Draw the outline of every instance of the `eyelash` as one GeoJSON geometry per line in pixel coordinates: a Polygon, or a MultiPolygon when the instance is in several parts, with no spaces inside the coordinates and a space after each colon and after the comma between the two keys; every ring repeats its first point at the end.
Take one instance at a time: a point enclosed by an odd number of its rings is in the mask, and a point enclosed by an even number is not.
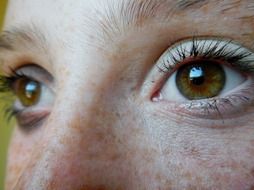
{"type": "Polygon", "coordinates": [[[254,66],[250,64],[252,63],[253,65],[254,61],[254,57],[253,59],[247,59],[251,54],[252,53],[241,50],[242,48],[231,49],[231,51],[229,47],[231,43],[232,45],[232,40],[227,41],[223,46],[219,48],[222,42],[218,40],[214,45],[211,41],[211,43],[207,45],[208,42],[204,39],[205,43],[202,44],[197,41],[201,38],[199,38],[193,37],[192,42],[192,47],[190,51],[188,51],[181,46],[181,45],[176,49],[177,55],[177,57],[168,51],[167,51],[169,59],[165,60],[163,60],[163,62],[161,66],[157,66],[160,71],[163,72],[167,73],[171,73],[179,68],[185,60],[189,58],[193,58],[194,60],[198,58],[200,59],[213,60],[219,60],[224,62],[228,64],[233,67],[237,67],[239,69],[244,72],[248,72],[249,73],[254,71],[254,66]]]}
{"type": "MultiPolygon", "coordinates": [[[[229,41],[219,48],[221,41],[219,41],[215,44],[211,43],[209,44],[204,38],[205,43],[199,43],[200,38],[193,37],[192,42],[192,46],[189,52],[180,45],[176,50],[177,56],[174,55],[168,51],[167,51],[169,58],[165,61],[164,59],[161,66],[157,66],[159,70],[165,73],[169,74],[177,70],[182,64],[185,60],[189,58],[198,59],[219,60],[229,64],[233,67],[239,68],[242,72],[246,72],[250,73],[254,71],[254,59],[247,59],[252,53],[240,49],[242,48],[231,49],[231,51],[229,47],[232,42],[233,41],[229,41]]],[[[33,79],[25,74],[19,73],[12,69],[10,76],[6,76],[0,75],[0,93],[5,94],[12,94],[12,98],[14,95],[12,89],[13,84],[20,78],[25,78],[33,80],[33,79]]],[[[218,112],[220,116],[219,104],[223,101],[231,103],[229,99],[222,99],[220,101],[214,100],[209,103],[208,101],[200,103],[204,106],[200,109],[207,110],[207,112],[212,109],[218,112]]],[[[24,110],[16,110],[10,102],[4,109],[6,120],[9,121],[14,117],[20,114],[24,110]]],[[[191,109],[198,104],[193,104],[193,100],[188,107],[191,109]]],[[[239,98],[245,99],[244,96],[239,95],[239,98]]]]}
{"type": "Polygon", "coordinates": [[[12,88],[15,82],[20,79],[23,78],[34,80],[34,79],[30,77],[25,74],[16,72],[15,70],[11,70],[11,72],[9,76],[0,75],[0,93],[4,95],[1,96],[2,99],[6,100],[4,94],[8,95],[8,99],[6,104],[3,109],[4,113],[4,116],[7,122],[8,122],[13,118],[20,114],[23,110],[18,110],[13,107],[13,103],[12,103],[15,98],[13,97],[15,96],[13,91],[12,88]]]}

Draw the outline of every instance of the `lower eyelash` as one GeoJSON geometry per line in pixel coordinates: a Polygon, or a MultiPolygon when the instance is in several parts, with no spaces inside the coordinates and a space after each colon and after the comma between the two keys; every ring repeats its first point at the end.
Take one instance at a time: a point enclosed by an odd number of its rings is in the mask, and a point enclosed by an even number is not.
{"type": "Polygon", "coordinates": [[[175,109],[187,113],[191,115],[195,115],[195,117],[200,116],[198,117],[209,119],[219,119],[217,118],[224,120],[225,118],[237,116],[237,115],[242,113],[243,109],[246,114],[248,109],[254,102],[254,98],[251,98],[251,91],[254,87],[254,85],[251,85],[253,86],[242,90],[241,92],[224,97],[217,97],[205,100],[194,100],[187,103],[180,103],[178,106],[177,104],[175,109]]]}
{"type": "Polygon", "coordinates": [[[14,118],[18,115],[20,111],[14,109],[12,105],[7,105],[4,109],[4,117],[6,120],[8,124],[10,122],[12,118],[14,118]]]}
{"type": "Polygon", "coordinates": [[[11,118],[15,118],[16,116],[20,111],[15,109],[13,105],[13,104],[15,100],[15,96],[10,92],[12,91],[6,91],[2,94],[0,94],[0,100],[2,103],[2,107],[1,107],[3,115],[4,120],[8,123],[13,119],[11,118]]]}

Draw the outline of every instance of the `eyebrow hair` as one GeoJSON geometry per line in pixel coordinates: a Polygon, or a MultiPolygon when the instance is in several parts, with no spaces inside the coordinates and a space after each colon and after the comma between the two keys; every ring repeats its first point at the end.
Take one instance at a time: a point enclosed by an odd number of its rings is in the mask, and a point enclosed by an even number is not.
{"type": "Polygon", "coordinates": [[[176,5],[174,6],[180,10],[184,10],[190,8],[199,8],[208,3],[208,0],[178,0],[177,2],[176,0],[176,5]]]}
{"type": "Polygon", "coordinates": [[[103,4],[106,8],[106,13],[104,17],[104,22],[99,22],[104,30],[104,33],[108,34],[117,33],[126,28],[131,26],[140,27],[144,25],[147,20],[155,19],[159,20],[163,20],[167,22],[171,19],[175,12],[186,11],[194,9],[198,9],[212,1],[206,0],[148,0],[128,0],[130,1],[119,0],[116,4],[110,3],[103,4]],[[157,18],[160,17],[160,19],[157,18]]]}
{"type": "MultiPolygon", "coordinates": [[[[112,40],[117,35],[125,34],[125,31],[130,28],[140,28],[145,25],[153,22],[150,21],[154,21],[162,25],[169,22],[175,18],[180,19],[174,16],[177,13],[184,13],[189,11],[192,13],[206,7],[211,4],[218,7],[216,10],[218,14],[222,14],[225,12],[240,8],[239,7],[239,4],[243,4],[241,0],[232,0],[231,2],[227,2],[216,0],[129,0],[127,1],[123,0],[119,0],[115,3],[110,3],[109,4],[110,0],[106,0],[102,6],[105,6],[106,13],[104,14],[99,11],[96,13],[100,13],[102,18],[96,24],[101,26],[103,35],[112,40]]],[[[252,19],[254,15],[253,13],[254,7],[254,2],[251,0],[242,1],[247,5],[242,7],[247,11],[243,14],[248,14],[248,19],[252,19]]],[[[240,19],[240,15],[234,15],[234,19],[240,19]]]]}
{"type": "MultiPolygon", "coordinates": [[[[106,8],[106,15],[104,15],[104,22],[98,22],[97,24],[101,25],[101,27],[106,35],[111,37],[111,35],[124,29],[129,26],[142,26],[145,22],[147,20],[156,16],[159,11],[163,8],[167,7],[168,12],[173,12],[174,9],[182,11],[188,9],[199,8],[205,4],[210,0],[179,0],[175,1],[169,0],[131,0],[127,1],[123,0],[120,0],[115,3],[112,3],[108,0],[104,4],[106,8]]],[[[0,52],[6,50],[10,51],[14,51],[18,49],[30,48],[30,49],[35,47],[40,49],[44,49],[48,46],[47,39],[41,31],[33,23],[27,26],[12,27],[4,31],[0,35],[0,52]]],[[[90,20],[90,22],[94,20],[94,18],[87,18],[86,21],[90,20]]],[[[169,13],[166,17],[170,18],[169,13]]]]}
{"type": "Polygon", "coordinates": [[[0,51],[5,51],[5,50],[9,51],[13,51],[21,49],[35,49],[33,48],[41,49],[45,50],[47,42],[46,38],[40,30],[33,25],[32,24],[28,26],[23,26],[18,28],[16,27],[12,27],[9,29],[3,31],[0,36],[0,51]]]}
{"type": "MultiPolygon", "coordinates": [[[[85,20],[88,25],[93,28],[101,28],[103,32],[106,36],[112,38],[116,33],[118,34],[124,32],[126,28],[131,27],[141,27],[149,21],[153,19],[159,22],[163,21],[168,22],[172,19],[175,13],[176,12],[197,10],[207,5],[212,2],[212,3],[221,2],[218,0],[166,0],[118,0],[115,4],[110,0],[105,0],[101,5],[105,7],[106,13],[96,12],[100,14],[101,17],[97,23],[92,15],[88,16],[85,20]]],[[[35,24],[29,24],[29,26],[23,26],[13,27],[6,30],[1,33],[0,38],[0,50],[13,50],[27,48],[31,49],[35,47],[41,49],[45,51],[49,44],[46,37],[41,30],[37,28],[35,24]]],[[[226,11],[237,7],[237,3],[240,0],[236,0],[229,3],[223,3],[224,8],[220,11],[226,11]]],[[[248,4],[245,8],[250,12],[253,12],[254,8],[254,2],[248,2],[248,4]]],[[[238,18],[247,21],[253,20],[254,14],[252,15],[244,16],[238,18]]],[[[95,37],[99,40],[101,39],[104,41],[105,36],[103,37],[99,36],[95,37]]],[[[252,37],[254,34],[249,32],[247,35],[252,37]]]]}

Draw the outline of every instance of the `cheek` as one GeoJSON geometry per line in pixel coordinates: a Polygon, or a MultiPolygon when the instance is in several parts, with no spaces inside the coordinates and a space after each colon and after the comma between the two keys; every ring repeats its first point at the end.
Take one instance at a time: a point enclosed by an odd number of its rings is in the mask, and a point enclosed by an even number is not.
{"type": "Polygon", "coordinates": [[[172,186],[182,188],[197,187],[221,189],[248,189],[254,185],[254,178],[253,171],[254,167],[253,156],[254,156],[253,139],[254,139],[252,126],[246,126],[235,129],[206,129],[198,127],[193,127],[191,128],[183,124],[175,124],[171,122],[164,123],[157,119],[157,122],[150,122],[148,126],[152,124],[156,129],[152,136],[156,138],[159,149],[160,161],[156,165],[162,168],[158,174],[163,185],[163,180],[171,181],[172,186]]]}
{"type": "MultiPolygon", "coordinates": [[[[68,150],[56,152],[52,156],[57,158],[54,163],[46,163],[51,166],[51,171],[59,178],[52,182],[51,187],[58,183],[61,183],[63,178],[67,179],[65,175],[67,173],[72,175],[70,181],[76,182],[80,179],[84,179],[88,180],[90,184],[98,184],[98,176],[105,178],[112,183],[116,181],[119,187],[132,189],[141,185],[154,189],[169,187],[175,188],[204,187],[218,188],[227,187],[231,189],[247,189],[253,184],[254,178],[253,173],[254,165],[253,161],[254,151],[254,137],[252,134],[252,127],[242,127],[241,129],[229,130],[214,130],[198,128],[192,128],[163,119],[155,118],[151,115],[146,118],[142,116],[145,112],[125,107],[125,109],[117,109],[109,113],[96,111],[96,115],[98,119],[92,121],[93,125],[98,127],[87,128],[81,125],[81,121],[72,122],[71,132],[63,138],[57,142],[68,150]],[[70,138],[74,135],[76,140],[70,138]],[[74,164],[66,165],[66,163],[76,163],[74,164]]],[[[43,146],[47,144],[47,134],[41,129],[28,138],[28,136],[16,131],[10,149],[7,183],[7,187],[10,187],[17,182],[21,175],[26,176],[34,168],[37,160],[41,160],[40,152],[43,146]],[[40,134],[44,134],[43,138],[40,134]]],[[[45,149],[51,149],[50,144],[45,149]]]]}
{"type": "MultiPolygon", "coordinates": [[[[18,182],[21,176],[24,182],[32,179],[33,174],[35,170],[53,177],[47,185],[53,189],[57,186],[62,188],[64,183],[73,185],[85,183],[95,185],[105,184],[112,189],[113,184],[121,189],[136,189],[141,186],[145,189],[156,189],[171,188],[182,189],[207,187],[221,189],[225,187],[231,187],[228,189],[248,189],[253,183],[254,179],[253,172],[254,164],[252,160],[254,153],[253,145],[254,139],[252,126],[247,126],[237,129],[208,129],[184,125],[183,119],[176,122],[172,116],[165,118],[161,117],[159,113],[152,115],[153,107],[149,110],[142,110],[148,106],[141,104],[137,106],[137,101],[129,101],[130,89],[114,92],[113,85],[110,89],[113,93],[108,92],[99,96],[89,109],[80,111],[72,110],[73,117],[67,122],[60,122],[56,118],[69,118],[65,115],[53,114],[48,121],[48,126],[42,127],[30,134],[24,134],[17,130],[14,135],[10,150],[7,183],[7,188],[18,182]],[[42,158],[49,152],[49,162],[42,158]],[[56,148],[61,145],[61,149],[56,148]]],[[[104,92],[109,89],[102,89],[104,92]]]]}
{"type": "Polygon", "coordinates": [[[30,161],[33,150],[35,139],[32,140],[29,138],[24,137],[22,133],[19,133],[17,129],[15,129],[9,149],[8,160],[7,170],[6,185],[6,189],[10,189],[17,183],[19,178],[22,174],[26,168],[30,161]]]}

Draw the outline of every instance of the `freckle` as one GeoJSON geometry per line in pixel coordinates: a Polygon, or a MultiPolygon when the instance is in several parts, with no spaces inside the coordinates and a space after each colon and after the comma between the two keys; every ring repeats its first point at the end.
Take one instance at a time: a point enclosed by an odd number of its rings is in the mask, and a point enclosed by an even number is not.
{"type": "Polygon", "coordinates": [[[145,177],[149,177],[150,176],[150,172],[148,170],[144,170],[142,173],[143,176],[145,177]]]}
{"type": "Polygon", "coordinates": [[[251,171],[251,176],[253,176],[254,178],[254,167],[251,171]]]}
{"type": "Polygon", "coordinates": [[[161,181],[161,177],[162,178],[160,173],[157,173],[155,177],[156,180],[161,181]]]}
{"type": "Polygon", "coordinates": [[[120,81],[124,81],[124,77],[122,75],[119,79],[120,81]]]}
{"type": "Polygon", "coordinates": [[[121,118],[121,116],[119,112],[116,112],[115,114],[117,118],[121,118]]]}
{"type": "Polygon", "coordinates": [[[170,155],[172,151],[173,150],[171,150],[168,148],[162,151],[164,152],[161,152],[165,155],[170,155]]]}
{"type": "Polygon", "coordinates": [[[192,148],[191,153],[194,157],[201,157],[200,151],[198,149],[194,148],[192,148]]]}
{"type": "Polygon", "coordinates": [[[186,172],[186,174],[184,175],[188,180],[192,180],[192,174],[190,172],[186,172]]]}
{"type": "Polygon", "coordinates": [[[173,189],[173,185],[171,180],[167,180],[165,186],[169,189],[173,189]]]}
{"type": "Polygon", "coordinates": [[[120,156],[121,155],[114,153],[116,154],[112,154],[110,158],[111,161],[114,161],[119,160],[120,156]]]}
{"type": "Polygon", "coordinates": [[[254,145],[254,140],[251,140],[250,142],[253,147],[254,145]]]}

